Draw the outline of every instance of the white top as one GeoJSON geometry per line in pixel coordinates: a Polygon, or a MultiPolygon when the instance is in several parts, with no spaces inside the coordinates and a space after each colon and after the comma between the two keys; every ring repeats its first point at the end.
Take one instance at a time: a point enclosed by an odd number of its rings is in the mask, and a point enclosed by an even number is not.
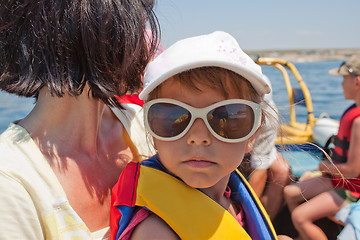
{"type": "MultiPolygon", "coordinates": [[[[12,123],[9,127],[0,137],[0,239],[98,239],[109,239],[109,227],[93,233],[91,233],[83,221],[71,207],[63,189],[48,162],[42,154],[39,149],[26,130],[20,126],[12,123]]],[[[124,105],[126,110],[113,109],[113,111],[123,124],[134,144],[138,149],[139,153],[147,155],[151,154],[151,150],[146,144],[141,115],[140,107],[124,105]]]]}

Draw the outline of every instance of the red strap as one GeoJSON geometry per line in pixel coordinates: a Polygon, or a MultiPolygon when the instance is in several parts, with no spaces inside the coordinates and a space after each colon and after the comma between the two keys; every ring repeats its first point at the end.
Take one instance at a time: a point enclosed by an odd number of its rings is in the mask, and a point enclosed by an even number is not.
{"type": "Polygon", "coordinates": [[[144,101],[140,99],[139,98],[138,94],[132,94],[134,95],[127,94],[125,95],[121,97],[120,97],[116,95],[115,96],[118,102],[124,104],[136,104],[140,106],[142,106],[144,105],[144,101]]]}
{"type": "Polygon", "coordinates": [[[121,205],[135,206],[136,194],[136,189],[139,175],[140,167],[140,163],[129,162],[120,176],[118,181],[115,185],[112,190],[112,194],[110,212],[110,240],[114,240],[116,237],[117,230],[119,227],[118,225],[121,217],[121,213],[116,206],[121,205]]]}

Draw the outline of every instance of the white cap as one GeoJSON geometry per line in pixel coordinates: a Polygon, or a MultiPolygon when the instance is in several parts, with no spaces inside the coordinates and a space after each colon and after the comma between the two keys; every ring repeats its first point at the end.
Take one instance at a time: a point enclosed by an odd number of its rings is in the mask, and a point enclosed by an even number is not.
{"type": "Polygon", "coordinates": [[[260,66],[255,63],[247,54],[243,52],[235,39],[228,33],[218,31],[210,34],[193,37],[181,40],[172,45],[152,61],[146,67],[144,78],[144,88],[138,97],[146,101],[150,92],[167,79],[179,73],[189,70],[201,67],[219,67],[230,70],[240,75],[249,81],[256,91],[261,95],[263,95],[270,92],[270,88],[263,76],[260,66]]]}

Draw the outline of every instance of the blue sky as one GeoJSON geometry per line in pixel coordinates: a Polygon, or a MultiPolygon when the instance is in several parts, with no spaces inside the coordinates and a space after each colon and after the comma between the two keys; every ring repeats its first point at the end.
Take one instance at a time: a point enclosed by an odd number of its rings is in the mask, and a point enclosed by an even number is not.
{"type": "Polygon", "coordinates": [[[260,0],[157,0],[155,8],[162,30],[162,43],[165,48],[180,39],[192,36],[209,33],[216,30],[220,30],[228,32],[234,36],[244,50],[291,49],[347,48],[360,48],[360,0],[260,0]]]}

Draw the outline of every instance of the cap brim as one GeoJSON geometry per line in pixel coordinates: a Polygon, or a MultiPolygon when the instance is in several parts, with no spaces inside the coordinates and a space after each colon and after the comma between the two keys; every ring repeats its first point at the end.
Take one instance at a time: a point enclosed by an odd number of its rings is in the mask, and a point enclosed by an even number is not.
{"type": "Polygon", "coordinates": [[[339,68],[335,68],[330,70],[329,71],[328,73],[332,75],[339,76],[349,75],[350,74],[347,70],[346,67],[343,66],[339,68]]]}

